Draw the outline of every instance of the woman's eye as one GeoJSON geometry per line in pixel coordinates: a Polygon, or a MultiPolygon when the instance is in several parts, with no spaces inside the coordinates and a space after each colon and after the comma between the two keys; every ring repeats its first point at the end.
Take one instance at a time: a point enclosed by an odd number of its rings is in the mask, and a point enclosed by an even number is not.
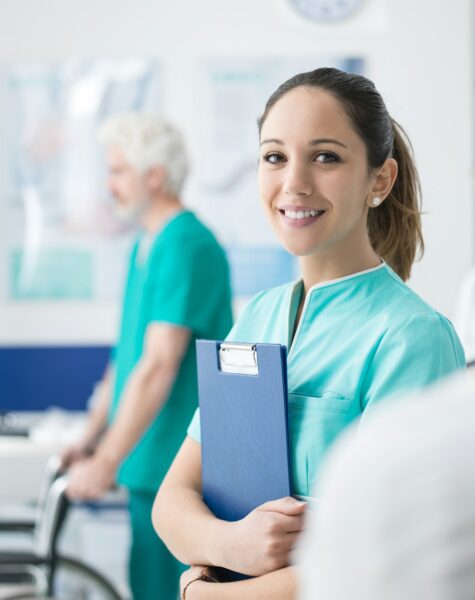
{"type": "Polygon", "coordinates": [[[317,154],[315,160],[318,162],[325,164],[337,162],[341,161],[340,160],[340,158],[335,154],[327,152],[319,152],[321,153],[317,154]]]}
{"type": "Polygon", "coordinates": [[[284,161],[285,159],[282,154],[277,153],[273,152],[268,154],[267,154],[263,157],[265,162],[267,162],[271,164],[277,164],[284,161]]]}

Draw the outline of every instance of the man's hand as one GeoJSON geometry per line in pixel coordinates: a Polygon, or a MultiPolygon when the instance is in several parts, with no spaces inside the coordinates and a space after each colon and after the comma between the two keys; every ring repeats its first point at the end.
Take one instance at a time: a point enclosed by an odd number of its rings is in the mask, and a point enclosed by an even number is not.
{"type": "Polygon", "coordinates": [[[248,575],[257,576],[286,567],[289,563],[289,556],[303,527],[303,522],[306,503],[287,497],[261,505],[240,521],[230,524],[230,541],[226,558],[226,565],[233,570],[248,575]]]}
{"type": "Polygon", "coordinates": [[[75,463],[69,471],[68,482],[66,493],[69,498],[79,500],[92,500],[99,499],[105,492],[109,490],[115,481],[116,469],[115,465],[98,455],[94,455],[90,458],[87,458],[75,463]]]}
{"type": "Polygon", "coordinates": [[[73,444],[69,445],[62,449],[59,456],[60,460],[60,468],[63,472],[68,469],[75,463],[87,457],[92,453],[90,449],[85,443],[80,442],[73,444]]]}

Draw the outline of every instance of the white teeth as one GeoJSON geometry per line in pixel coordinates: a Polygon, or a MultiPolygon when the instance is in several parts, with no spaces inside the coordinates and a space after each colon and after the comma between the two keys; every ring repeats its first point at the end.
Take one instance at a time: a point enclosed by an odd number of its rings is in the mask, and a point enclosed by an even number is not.
{"type": "Polygon", "coordinates": [[[323,213],[323,211],[315,210],[296,211],[290,210],[285,210],[284,213],[287,218],[294,219],[301,219],[305,218],[318,216],[323,213]]]}

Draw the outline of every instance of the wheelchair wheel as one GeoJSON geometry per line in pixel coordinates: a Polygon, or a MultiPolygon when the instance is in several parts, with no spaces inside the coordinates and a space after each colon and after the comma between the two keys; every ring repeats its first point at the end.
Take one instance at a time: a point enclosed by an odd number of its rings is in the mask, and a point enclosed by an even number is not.
{"type": "Polygon", "coordinates": [[[53,598],[56,600],[124,600],[123,596],[119,593],[114,584],[96,570],[82,562],[71,557],[59,556],[57,559],[53,585],[53,598]]]}
{"type": "Polygon", "coordinates": [[[0,600],[34,600],[38,599],[61,600],[125,600],[111,581],[93,568],[81,561],[72,557],[58,556],[55,563],[55,568],[52,581],[52,592],[48,594],[48,578],[46,572],[41,566],[31,567],[20,566],[18,571],[10,570],[10,575],[0,575],[0,600]]]}

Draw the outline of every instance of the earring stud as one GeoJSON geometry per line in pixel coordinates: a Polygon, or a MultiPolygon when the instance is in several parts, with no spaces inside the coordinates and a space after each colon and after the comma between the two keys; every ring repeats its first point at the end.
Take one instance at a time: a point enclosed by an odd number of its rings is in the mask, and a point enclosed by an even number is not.
{"type": "Polygon", "coordinates": [[[371,202],[371,205],[374,207],[376,207],[380,205],[382,201],[381,198],[377,197],[374,197],[371,202]]]}

